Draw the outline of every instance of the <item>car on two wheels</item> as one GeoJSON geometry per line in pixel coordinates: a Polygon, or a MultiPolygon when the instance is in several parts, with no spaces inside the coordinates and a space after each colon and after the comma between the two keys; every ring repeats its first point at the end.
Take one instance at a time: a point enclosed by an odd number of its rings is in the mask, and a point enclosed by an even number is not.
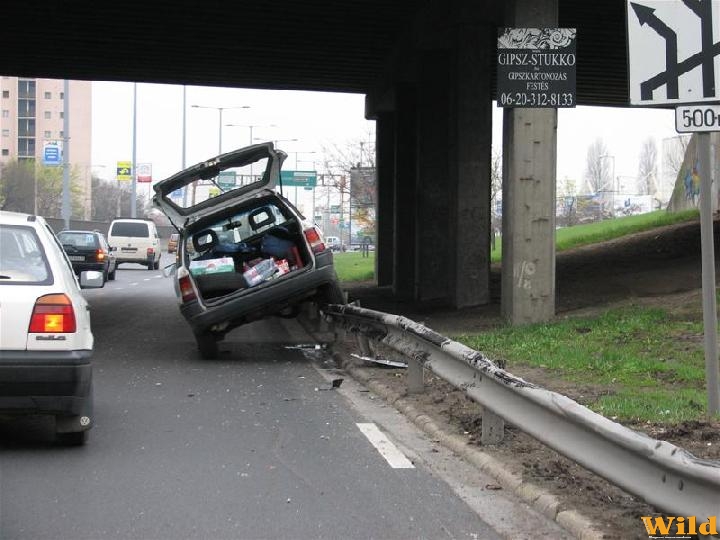
{"type": "Polygon", "coordinates": [[[333,254],[319,229],[305,218],[295,206],[283,196],[280,169],[286,154],[269,142],[254,145],[220,155],[186,169],[156,184],[153,204],[164,212],[179,233],[176,261],[165,274],[173,276],[180,309],[193,331],[202,358],[215,358],[218,354],[218,344],[233,328],[269,316],[295,317],[308,302],[320,305],[344,302],[344,295],[339,286],[333,263],[333,254]]]}
{"type": "Polygon", "coordinates": [[[90,270],[81,271],[78,280],[58,239],[42,217],[0,210],[0,415],[50,415],[55,417],[55,428],[58,439],[68,444],[83,444],[93,423],[92,369],[91,362],[93,343],[88,305],[80,289],[102,287],[104,281],[102,272],[90,270]]]}

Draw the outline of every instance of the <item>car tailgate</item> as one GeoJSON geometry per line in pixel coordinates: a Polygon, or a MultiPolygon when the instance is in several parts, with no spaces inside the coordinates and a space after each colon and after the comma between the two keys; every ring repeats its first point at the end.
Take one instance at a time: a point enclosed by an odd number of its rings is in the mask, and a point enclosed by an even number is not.
{"type": "Polygon", "coordinates": [[[0,348],[4,350],[25,350],[27,346],[28,329],[33,307],[33,301],[28,301],[26,289],[23,293],[18,291],[19,287],[12,287],[12,292],[8,286],[2,290],[2,300],[0,300],[0,348]]]}

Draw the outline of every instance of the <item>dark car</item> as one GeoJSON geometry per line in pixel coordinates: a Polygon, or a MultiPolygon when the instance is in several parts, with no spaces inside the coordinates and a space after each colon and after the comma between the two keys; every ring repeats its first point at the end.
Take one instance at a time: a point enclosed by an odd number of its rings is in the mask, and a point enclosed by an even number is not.
{"type": "Polygon", "coordinates": [[[233,151],[202,162],[156,184],[153,203],[165,213],[179,234],[177,261],[174,266],[175,288],[180,304],[180,310],[193,330],[202,358],[215,358],[218,353],[218,343],[233,328],[267,316],[296,316],[303,303],[342,303],[345,297],[339,287],[331,251],[324,241],[321,231],[306,219],[283,195],[272,189],[281,182],[280,167],[286,155],[269,142],[233,151]],[[182,196],[183,190],[196,182],[192,203],[182,196]],[[222,190],[215,180],[221,173],[224,181],[222,190]],[[227,190],[227,180],[231,176],[236,184],[227,190]]]}
{"type": "Polygon", "coordinates": [[[70,261],[75,273],[79,276],[82,271],[93,270],[102,272],[104,281],[114,280],[117,266],[115,254],[110,248],[104,235],[97,231],[75,230],[66,230],[60,232],[56,235],[70,261]]]}

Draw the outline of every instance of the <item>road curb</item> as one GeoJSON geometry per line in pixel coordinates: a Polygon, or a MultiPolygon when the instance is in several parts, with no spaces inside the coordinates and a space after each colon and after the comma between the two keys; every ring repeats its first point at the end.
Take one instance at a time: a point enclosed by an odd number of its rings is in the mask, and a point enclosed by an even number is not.
{"type": "Polygon", "coordinates": [[[579,540],[602,540],[605,536],[592,521],[575,510],[561,510],[561,503],[556,496],[544,489],[530,482],[523,480],[522,476],[508,471],[503,463],[494,457],[468,445],[465,439],[457,435],[446,432],[427,415],[405,400],[403,394],[392,390],[380,382],[376,381],[368,371],[353,364],[348,355],[340,353],[339,363],[348,374],[363,384],[374,393],[393,406],[433,439],[462,457],[478,469],[495,479],[502,488],[512,492],[533,508],[555,522],[579,540]]]}

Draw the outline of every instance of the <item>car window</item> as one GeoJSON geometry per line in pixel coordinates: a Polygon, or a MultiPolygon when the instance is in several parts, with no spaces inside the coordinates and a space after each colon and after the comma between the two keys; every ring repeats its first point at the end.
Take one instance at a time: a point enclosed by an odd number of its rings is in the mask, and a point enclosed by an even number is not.
{"type": "Polygon", "coordinates": [[[145,238],[149,236],[148,224],[141,222],[115,222],[112,226],[110,234],[114,236],[131,237],[138,237],[145,238]]]}
{"type": "Polygon", "coordinates": [[[270,172],[272,161],[266,156],[254,161],[237,165],[219,172],[218,176],[210,178],[198,178],[193,185],[180,187],[167,195],[173,203],[182,208],[191,208],[209,199],[216,197],[222,193],[229,192],[243,188],[259,182],[266,182],[270,172]]]}
{"type": "Polygon", "coordinates": [[[57,235],[62,245],[70,245],[79,248],[95,248],[99,247],[98,243],[98,239],[96,235],[92,233],[76,232],[62,232],[57,235]]]}
{"type": "Polygon", "coordinates": [[[52,284],[52,276],[45,252],[34,229],[30,227],[0,225],[0,284],[52,284]]]}

